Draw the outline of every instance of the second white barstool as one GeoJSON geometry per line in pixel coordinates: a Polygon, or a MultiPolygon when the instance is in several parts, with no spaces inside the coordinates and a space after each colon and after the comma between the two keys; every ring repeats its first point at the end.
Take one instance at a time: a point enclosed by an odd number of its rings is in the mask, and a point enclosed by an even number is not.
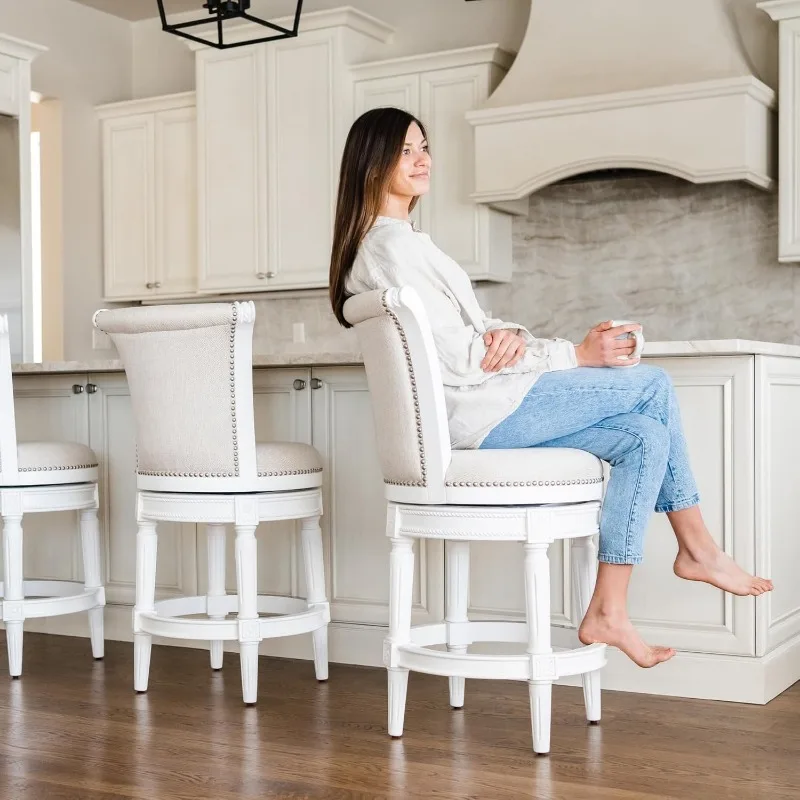
{"type": "Polygon", "coordinates": [[[244,703],[256,703],[259,642],[268,638],[312,632],[316,679],[328,678],[327,630],[330,614],[326,595],[320,517],[322,510],[322,464],[315,448],[299,443],[259,443],[255,441],[252,372],[252,341],[255,312],[253,302],[146,307],[96,312],[93,324],[111,337],[124,364],[130,390],[136,428],[137,454],[137,557],[134,620],[134,684],[137,691],[147,690],[152,636],[210,641],[212,669],[222,668],[223,641],[239,641],[244,703]],[[157,525],[161,520],[206,523],[208,536],[208,594],[155,601],[157,525]],[[308,599],[257,595],[256,529],[260,522],[299,519],[308,599]],[[237,595],[225,594],[225,538],[227,525],[234,525],[237,595]]]}
{"type": "Polygon", "coordinates": [[[534,752],[548,753],[550,745],[552,683],[563,676],[582,675],[587,719],[595,723],[601,718],[600,670],[606,664],[604,643],[560,651],[551,645],[549,545],[558,540],[571,540],[572,576],[577,624],[585,612],[595,584],[596,554],[593,537],[597,533],[603,486],[602,464],[594,455],[574,449],[451,450],[443,383],[431,327],[419,296],[411,287],[364,293],[350,298],[344,306],[345,317],[355,328],[366,367],[388,507],[387,534],[390,539],[390,626],[383,653],[388,673],[388,734],[397,737],[403,732],[409,670],[449,677],[451,706],[463,707],[465,678],[523,680],[529,687],[534,752]],[[469,620],[469,541],[519,541],[525,582],[526,622],[469,620]],[[415,539],[445,540],[445,620],[435,624],[411,626],[415,539]],[[526,646],[523,654],[491,655],[468,653],[468,647],[477,642],[521,642],[526,646]],[[447,652],[432,648],[446,644],[447,652]]]}

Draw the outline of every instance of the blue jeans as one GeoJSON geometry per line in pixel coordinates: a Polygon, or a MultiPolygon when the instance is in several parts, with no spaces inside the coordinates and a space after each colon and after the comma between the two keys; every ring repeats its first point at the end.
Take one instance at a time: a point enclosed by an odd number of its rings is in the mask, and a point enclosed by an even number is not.
{"type": "Polygon", "coordinates": [[[636,564],[642,561],[644,537],[651,510],[662,512],[682,509],[698,504],[699,498],[689,462],[676,399],[670,378],[661,368],[643,365],[625,368],[581,368],[545,373],[540,377],[514,412],[492,429],[481,445],[482,450],[534,447],[573,448],[589,452],[612,465],[601,514],[599,560],[616,564],[636,564]]]}

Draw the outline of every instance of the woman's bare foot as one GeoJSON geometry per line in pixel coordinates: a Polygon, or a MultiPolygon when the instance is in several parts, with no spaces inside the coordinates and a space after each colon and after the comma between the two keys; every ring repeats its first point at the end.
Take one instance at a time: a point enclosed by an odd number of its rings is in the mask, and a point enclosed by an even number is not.
{"type": "Polygon", "coordinates": [[[739,596],[760,595],[773,589],[772,581],[751,575],[744,570],[715,545],[691,551],[681,546],[673,568],[675,574],[683,579],[704,582],[731,593],[739,596]]]}
{"type": "Polygon", "coordinates": [[[640,637],[627,616],[612,616],[594,612],[590,609],[587,613],[578,631],[579,640],[584,644],[604,643],[617,648],[624,653],[640,667],[649,668],[673,658],[675,650],[671,648],[647,645],[640,637]]]}

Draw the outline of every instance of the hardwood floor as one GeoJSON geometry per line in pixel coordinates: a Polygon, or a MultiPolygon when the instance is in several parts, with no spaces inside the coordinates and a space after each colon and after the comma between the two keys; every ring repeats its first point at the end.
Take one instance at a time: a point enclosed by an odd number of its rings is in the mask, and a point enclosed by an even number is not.
{"type": "Polygon", "coordinates": [[[554,688],[552,752],[547,758],[532,754],[526,688],[523,684],[468,681],[466,710],[449,710],[446,679],[411,674],[405,738],[394,741],[385,736],[386,680],[383,670],[332,665],[328,684],[316,683],[311,663],[261,659],[259,703],[254,709],[242,707],[237,656],[226,653],[224,671],[213,674],[204,651],[155,646],[149,693],[136,696],[132,690],[132,645],[108,641],[105,662],[92,662],[87,640],[26,633],[23,678],[14,682],[8,678],[4,644],[0,649],[0,796],[4,800],[189,800],[249,798],[403,799],[408,798],[460,798],[567,800],[670,798],[678,800],[779,800],[800,798],[800,683],[765,707],[682,700],[606,691],[601,726],[585,725],[580,689],[554,688]]]}

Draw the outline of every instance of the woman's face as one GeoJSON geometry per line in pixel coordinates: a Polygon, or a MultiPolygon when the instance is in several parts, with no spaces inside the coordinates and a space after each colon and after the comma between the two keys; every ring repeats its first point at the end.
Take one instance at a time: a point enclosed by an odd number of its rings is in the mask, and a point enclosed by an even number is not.
{"type": "Polygon", "coordinates": [[[430,190],[430,180],[431,158],[428,151],[428,144],[417,124],[413,121],[408,129],[400,160],[393,175],[389,190],[390,194],[410,198],[425,194],[430,190]]]}

